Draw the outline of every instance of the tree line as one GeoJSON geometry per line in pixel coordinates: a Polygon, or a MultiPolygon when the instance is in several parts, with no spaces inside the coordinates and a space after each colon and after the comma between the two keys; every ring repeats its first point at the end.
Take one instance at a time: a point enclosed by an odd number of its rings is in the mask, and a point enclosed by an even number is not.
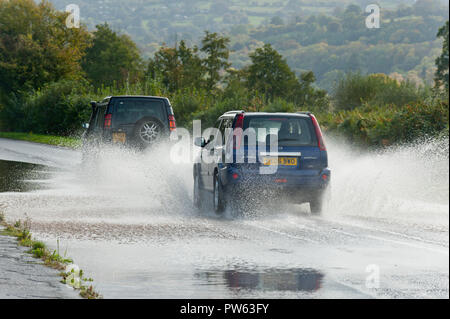
{"type": "MultiPolygon", "coordinates": [[[[193,119],[202,119],[205,125],[212,125],[219,114],[232,109],[244,109],[250,111],[289,111],[308,110],[313,111],[323,118],[324,125],[347,134],[361,134],[354,130],[348,130],[334,119],[343,117],[343,112],[372,112],[389,109],[396,114],[408,106],[414,105],[419,109],[443,112],[442,104],[445,98],[434,98],[443,94],[448,96],[448,22],[438,31],[438,37],[444,38],[444,45],[441,56],[437,60],[436,87],[417,87],[412,83],[393,79],[384,75],[366,75],[356,70],[342,77],[337,81],[332,94],[316,87],[316,76],[312,71],[294,72],[280,53],[268,43],[256,48],[248,54],[250,63],[239,69],[233,68],[230,59],[230,39],[226,36],[207,30],[198,45],[189,46],[183,39],[172,46],[162,45],[151,59],[145,60],[137,46],[129,36],[117,33],[107,24],[97,25],[95,31],[89,32],[85,26],[75,29],[68,28],[65,23],[67,14],[56,10],[46,0],[38,4],[31,0],[0,0],[0,130],[18,131],[65,135],[75,134],[90,115],[89,100],[95,99],[99,100],[108,95],[125,94],[161,95],[171,98],[180,125],[189,127],[193,119]]],[[[443,130],[442,124],[431,125],[434,131],[439,132],[443,130]]],[[[382,135],[373,140],[378,143],[382,135]]],[[[396,136],[389,138],[395,142],[396,136]]],[[[442,119],[448,118],[444,113],[442,119]]],[[[349,117],[356,115],[348,113],[349,117]]]]}

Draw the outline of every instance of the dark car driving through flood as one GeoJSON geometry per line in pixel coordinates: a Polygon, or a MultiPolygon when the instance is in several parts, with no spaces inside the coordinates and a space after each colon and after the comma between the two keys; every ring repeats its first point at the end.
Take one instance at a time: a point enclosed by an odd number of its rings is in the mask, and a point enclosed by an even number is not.
{"type": "Polygon", "coordinates": [[[131,146],[144,149],[153,145],[165,139],[169,138],[170,133],[176,131],[176,123],[174,113],[169,100],[164,97],[142,96],[112,96],[106,98],[100,102],[91,102],[92,110],[92,114],[89,123],[85,125],[86,131],[83,138],[85,148],[98,146],[101,144],[115,144],[131,146]]]}
{"type": "Polygon", "coordinates": [[[321,214],[326,192],[330,183],[331,172],[328,166],[328,154],[319,125],[314,115],[308,112],[300,113],[246,113],[242,111],[232,111],[224,114],[218,119],[215,130],[216,134],[206,139],[202,137],[195,140],[195,144],[202,148],[201,156],[194,165],[194,203],[198,208],[205,199],[211,201],[216,212],[221,214],[228,205],[236,208],[248,200],[260,194],[269,193],[271,198],[280,198],[292,203],[309,203],[312,214],[321,214]]]}

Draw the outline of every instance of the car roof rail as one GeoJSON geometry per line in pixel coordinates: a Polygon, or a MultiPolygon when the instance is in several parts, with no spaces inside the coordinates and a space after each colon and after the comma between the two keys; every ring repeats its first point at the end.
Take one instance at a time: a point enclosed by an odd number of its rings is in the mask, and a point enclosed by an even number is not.
{"type": "Polygon", "coordinates": [[[226,115],[230,115],[244,113],[246,112],[243,110],[235,110],[233,111],[229,111],[223,114],[226,115]]]}

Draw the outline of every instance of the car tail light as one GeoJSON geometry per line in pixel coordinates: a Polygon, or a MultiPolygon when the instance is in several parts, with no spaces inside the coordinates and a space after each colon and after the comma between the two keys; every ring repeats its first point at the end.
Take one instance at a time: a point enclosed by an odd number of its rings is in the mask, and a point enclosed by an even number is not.
{"type": "Polygon", "coordinates": [[[245,114],[241,113],[236,116],[234,132],[234,148],[235,150],[240,148],[241,144],[243,130],[244,122],[244,115],[245,114]]]}
{"type": "Polygon", "coordinates": [[[168,116],[169,124],[169,128],[171,132],[176,131],[176,121],[174,115],[170,115],[168,116]]]}
{"type": "Polygon", "coordinates": [[[112,120],[112,114],[106,114],[104,120],[104,128],[111,128],[112,120]]]}
{"type": "Polygon", "coordinates": [[[239,178],[239,174],[236,173],[235,172],[232,176],[234,180],[237,180],[239,178]]]}
{"type": "Polygon", "coordinates": [[[322,178],[325,182],[326,181],[328,180],[328,175],[324,174],[323,173],[322,178]]]}
{"type": "Polygon", "coordinates": [[[313,114],[310,114],[311,120],[312,118],[313,126],[314,126],[318,142],[318,146],[320,150],[325,151],[327,150],[325,144],[324,145],[323,135],[317,120],[313,114]]]}

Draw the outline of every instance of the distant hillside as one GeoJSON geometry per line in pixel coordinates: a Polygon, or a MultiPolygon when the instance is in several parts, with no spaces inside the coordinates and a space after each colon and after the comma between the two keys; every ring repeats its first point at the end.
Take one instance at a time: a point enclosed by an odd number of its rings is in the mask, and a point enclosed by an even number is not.
{"type": "MultiPolygon", "coordinates": [[[[229,0],[125,0],[79,0],[75,2],[80,6],[82,20],[91,29],[100,23],[107,22],[114,28],[130,35],[139,43],[145,53],[150,54],[155,52],[157,46],[163,43],[173,43],[177,37],[196,42],[205,30],[214,31],[228,31],[231,27],[242,24],[254,27],[269,23],[273,18],[280,18],[284,21],[291,21],[299,17],[304,17],[314,14],[330,14],[337,8],[343,8],[352,3],[356,3],[363,6],[374,1],[366,0],[229,0]]],[[[386,8],[393,8],[400,4],[412,4],[416,0],[380,0],[381,5],[386,8]]],[[[65,0],[50,0],[57,9],[61,10],[74,1],[65,0]]]]}
{"type": "Polygon", "coordinates": [[[439,5],[423,7],[419,3],[414,6],[403,6],[397,9],[382,11],[381,27],[377,29],[367,29],[365,25],[366,13],[357,6],[350,6],[343,10],[335,10],[332,15],[315,15],[304,18],[299,18],[295,21],[278,25],[272,24],[251,29],[240,27],[232,28],[232,47],[235,51],[232,57],[235,66],[242,67],[248,63],[248,52],[265,43],[270,43],[287,58],[289,65],[298,73],[308,70],[313,70],[321,87],[330,90],[335,80],[345,72],[384,73],[400,79],[407,79],[418,84],[433,83],[435,58],[441,53],[442,42],[436,39],[437,30],[448,20],[448,9],[439,5]]]}
{"type": "MultiPolygon", "coordinates": [[[[382,24],[380,29],[370,30],[365,28],[365,6],[374,1],[368,0],[231,0],[225,1],[187,0],[183,1],[173,0],[77,0],[80,6],[82,19],[91,30],[97,25],[106,21],[116,30],[130,35],[137,43],[145,56],[150,57],[164,42],[171,47],[178,40],[185,39],[189,45],[196,44],[205,30],[227,33],[230,37],[233,51],[231,58],[234,67],[240,68],[248,64],[248,53],[264,43],[270,43],[286,57],[291,67],[296,71],[313,70],[317,77],[319,85],[327,89],[331,88],[334,80],[343,72],[357,70],[373,73],[383,72],[401,78],[408,78],[419,83],[432,81],[434,59],[439,53],[441,44],[436,39],[437,30],[448,18],[448,2],[444,0],[415,0],[378,1],[382,9],[382,24]],[[360,8],[348,6],[355,2],[360,8]]],[[[67,0],[51,0],[57,9],[63,9],[71,2],[67,0]]]]}

